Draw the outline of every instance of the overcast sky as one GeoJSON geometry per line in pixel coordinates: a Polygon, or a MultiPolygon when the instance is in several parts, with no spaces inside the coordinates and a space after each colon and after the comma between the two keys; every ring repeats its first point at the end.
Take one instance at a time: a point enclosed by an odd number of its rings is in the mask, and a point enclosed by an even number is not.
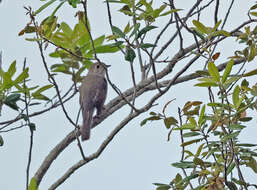
{"type": "MultiPolygon", "coordinates": [[[[166,141],[168,132],[161,122],[153,122],[141,128],[140,123],[148,114],[144,114],[130,123],[119,133],[105,150],[100,157],[79,169],[62,185],[58,189],[67,190],[74,189],[78,190],[89,189],[99,190],[104,189],[124,190],[139,189],[145,190],[154,189],[153,182],[168,183],[178,171],[169,164],[180,160],[179,136],[175,133],[171,136],[171,141],[166,141]]],[[[7,69],[13,60],[17,60],[18,69],[21,69],[25,56],[30,70],[31,85],[44,85],[47,81],[47,75],[41,71],[42,64],[36,44],[27,41],[22,37],[18,37],[19,31],[24,28],[29,19],[23,6],[31,6],[34,10],[40,7],[42,1],[16,0],[4,0],[0,5],[0,21],[1,25],[0,36],[0,50],[3,54],[3,68],[7,69]]],[[[25,128],[13,132],[1,134],[5,141],[4,147],[0,147],[0,189],[10,190],[17,189],[25,189],[25,175],[29,145],[29,129],[25,128]]],[[[73,129],[59,108],[41,116],[32,118],[32,122],[36,123],[36,127],[31,167],[31,178],[49,151],[73,129]]],[[[46,189],[67,171],[66,170],[82,158],[75,142],[69,147],[55,161],[41,182],[40,190],[46,189]]],[[[154,112],[160,110],[167,101],[176,98],[175,103],[167,109],[170,114],[176,115],[178,106],[183,106],[189,95],[191,100],[200,99],[205,99],[207,95],[205,90],[191,87],[195,83],[188,83],[176,86],[159,101],[159,106],[153,107],[154,112]]],[[[114,114],[107,119],[93,131],[90,140],[82,144],[87,155],[93,153],[110,132],[129,111],[129,107],[124,107],[119,112],[114,114]]],[[[115,56],[108,54],[99,57],[105,62],[112,65],[110,72],[112,81],[123,90],[132,86],[129,71],[129,66],[119,53],[115,56]]],[[[89,15],[92,31],[95,38],[103,34],[110,34],[110,28],[108,24],[105,4],[101,0],[89,1],[89,15]]],[[[235,7],[230,16],[226,30],[247,19],[246,12],[253,3],[253,0],[235,1],[235,7]]],[[[68,6],[64,6],[58,13],[59,18],[73,26],[76,21],[74,17],[76,11],[68,6]]],[[[245,143],[256,143],[256,130],[252,127],[256,127],[256,117],[250,127],[241,134],[240,139],[245,143]]],[[[72,118],[75,118],[79,107],[78,95],[66,106],[72,118]]],[[[115,26],[125,26],[127,22],[122,14],[114,11],[113,20],[115,26]]],[[[0,122],[15,116],[15,112],[4,106],[0,122]]],[[[231,44],[225,44],[217,49],[225,55],[231,55],[231,44]]],[[[60,87],[67,88],[67,83],[70,79],[63,75],[58,80],[60,87]]],[[[256,182],[256,177],[251,170],[246,169],[246,178],[252,182],[256,182]]],[[[213,25],[213,18],[209,19],[207,15],[201,15],[206,25],[213,25]]],[[[186,9],[189,5],[188,0],[181,1],[176,7],[186,9]]],[[[117,95],[109,88],[106,103],[117,95]]],[[[226,8],[220,10],[220,17],[224,16],[229,1],[226,2],[226,8]]],[[[41,19],[50,14],[49,10],[39,15],[41,19]]],[[[48,58],[48,63],[56,63],[59,61],[48,58]]],[[[193,39],[188,38],[186,44],[193,44],[193,39]]],[[[139,106],[143,103],[144,99],[139,99],[139,106]]],[[[114,10],[119,8],[116,4],[114,10]]]]}

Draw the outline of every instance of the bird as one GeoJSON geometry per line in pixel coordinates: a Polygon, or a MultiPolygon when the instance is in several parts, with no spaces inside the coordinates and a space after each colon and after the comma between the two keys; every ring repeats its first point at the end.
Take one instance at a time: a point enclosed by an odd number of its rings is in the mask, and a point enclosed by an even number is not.
{"type": "Polygon", "coordinates": [[[90,132],[92,125],[92,117],[95,109],[95,107],[97,111],[96,116],[99,116],[103,110],[103,106],[106,99],[107,93],[107,82],[105,76],[107,68],[107,67],[111,66],[105,64],[101,62],[97,62],[92,64],[89,70],[87,75],[83,78],[82,83],[79,90],[80,92],[80,103],[82,111],[83,122],[80,130],[81,134],[81,137],[82,141],[88,140],[90,137],[90,132]]]}

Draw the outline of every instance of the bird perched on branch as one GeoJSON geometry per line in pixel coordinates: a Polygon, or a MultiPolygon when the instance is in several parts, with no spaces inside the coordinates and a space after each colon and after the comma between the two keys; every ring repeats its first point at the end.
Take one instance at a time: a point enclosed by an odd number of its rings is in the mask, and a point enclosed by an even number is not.
{"type": "Polygon", "coordinates": [[[103,109],[103,106],[106,98],[107,92],[107,83],[105,78],[106,70],[109,65],[104,65],[106,64],[102,63],[97,62],[97,63],[92,64],[88,72],[87,76],[84,77],[80,89],[80,104],[82,109],[83,123],[81,129],[81,135],[82,141],[87,140],[90,138],[90,132],[92,125],[92,118],[95,107],[97,110],[97,115],[100,115],[103,109]]]}

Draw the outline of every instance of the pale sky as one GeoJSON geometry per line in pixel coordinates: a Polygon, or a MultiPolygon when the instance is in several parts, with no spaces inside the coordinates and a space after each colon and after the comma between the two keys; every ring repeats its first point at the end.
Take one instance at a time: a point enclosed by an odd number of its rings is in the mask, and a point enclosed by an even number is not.
{"type": "MultiPolygon", "coordinates": [[[[171,141],[167,142],[168,129],[167,131],[162,122],[152,122],[141,128],[139,123],[149,115],[145,113],[131,122],[119,132],[99,158],[80,168],[63,184],[57,189],[66,190],[74,189],[78,190],[91,189],[97,190],[104,189],[124,190],[139,189],[146,190],[155,189],[154,183],[169,183],[178,171],[170,165],[180,160],[179,133],[172,133],[171,141]]],[[[31,42],[25,41],[25,37],[18,37],[19,31],[23,29],[29,19],[23,6],[31,6],[34,10],[40,7],[42,1],[16,0],[3,0],[0,6],[0,21],[1,25],[0,36],[0,49],[3,55],[3,68],[7,69],[13,60],[17,60],[18,71],[22,68],[24,57],[28,58],[27,63],[30,68],[31,85],[44,85],[47,81],[47,75],[41,70],[42,62],[36,44],[31,42]]],[[[25,181],[30,132],[27,127],[8,133],[2,133],[5,143],[0,149],[1,160],[0,165],[0,189],[10,190],[17,189],[25,189],[25,181]]],[[[59,108],[37,117],[32,117],[32,122],[36,123],[30,176],[32,177],[49,151],[73,129],[59,108]]],[[[175,102],[169,106],[167,111],[171,115],[177,116],[177,106],[182,107],[187,100],[206,99],[207,94],[205,89],[192,87],[196,81],[172,87],[171,91],[156,102],[160,105],[154,107],[151,111],[159,112],[167,101],[176,98],[175,102]]],[[[54,162],[41,182],[39,189],[43,190],[47,188],[66,172],[69,167],[78,162],[81,158],[76,142],[69,146],[54,162]]],[[[126,106],[108,118],[93,130],[90,140],[82,144],[86,155],[93,153],[107,136],[117,125],[122,117],[129,113],[130,108],[126,106]]],[[[132,86],[129,70],[129,65],[118,52],[115,56],[108,54],[99,57],[105,62],[112,65],[110,72],[112,82],[123,90],[132,86]]],[[[106,7],[102,0],[89,1],[89,17],[94,38],[104,34],[112,34],[107,19],[106,7]]],[[[235,1],[234,9],[229,18],[228,25],[224,28],[228,30],[247,20],[246,12],[253,3],[251,0],[235,1]]],[[[64,6],[58,13],[59,19],[64,21],[73,26],[76,21],[75,12],[81,8],[75,10],[68,6],[64,6]]],[[[240,136],[243,143],[257,143],[255,135],[256,117],[250,125],[240,136]]],[[[123,27],[127,24],[126,17],[117,11],[120,7],[116,5],[113,8],[113,21],[114,25],[123,27]]],[[[65,105],[71,117],[75,119],[79,106],[78,95],[69,104],[65,105]]],[[[0,121],[12,118],[16,113],[4,105],[0,121]]],[[[225,44],[221,47],[217,47],[217,51],[221,51],[225,57],[232,54],[231,44],[225,44]]],[[[57,79],[61,88],[68,88],[67,83],[71,80],[65,75],[60,75],[57,79]]],[[[245,169],[245,177],[252,183],[256,181],[256,175],[249,169],[245,169]]],[[[118,95],[109,87],[106,103],[118,95]]],[[[213,18],[209,21],[208,15],[201,15],[202,21],[207,25],[213,25],[213,18]]],[[[185,9],[189,6],[187,0],[182,0],[176,7],[185,9]]],[[[39,15],[41,19],[50,14],[48,10],[39,15]]],[[[139,98],[138,102],[139,108],[145,102],[144,98],[139,98]]],[[[58,63],[59,60],[47,58],[48,63],[58,63]]],[[[192,38],[187,38],[185,44],[190,44],[194,42],[192,38]]],[[[226,9],[220,9],[220,18],[224,15],[226,9]]],[[[13,126],[19,126],[19,122],[13,126]]]]}

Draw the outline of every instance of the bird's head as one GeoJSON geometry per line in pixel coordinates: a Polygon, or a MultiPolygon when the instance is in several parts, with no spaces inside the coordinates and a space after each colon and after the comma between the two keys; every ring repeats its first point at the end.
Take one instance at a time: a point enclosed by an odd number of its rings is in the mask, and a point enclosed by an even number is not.
{"type": "Polygon", "coordinates": [[[89,74],[96,74],[102,76],[104,76],[106,72],[107,68],[111,65],[107,65],[101,62],[97,62],[97,63],[92,64],[89,70],[89,74]]]}

